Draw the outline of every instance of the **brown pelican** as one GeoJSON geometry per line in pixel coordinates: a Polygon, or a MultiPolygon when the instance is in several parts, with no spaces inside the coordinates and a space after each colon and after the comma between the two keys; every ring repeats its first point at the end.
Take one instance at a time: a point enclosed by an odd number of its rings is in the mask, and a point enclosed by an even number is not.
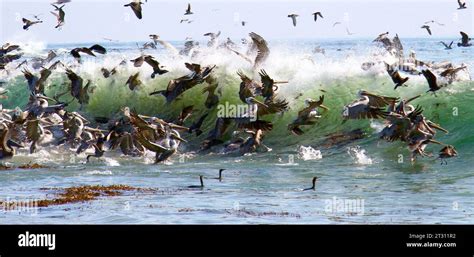
{"type": "Polygon", "coordinates": [[[381,42],[386,39],[388,39],[387,37],[389,33],[390,32],[384,32],[386,33],[379,34],[377,38],[372,41],[375,42],[381,42]]]}
{"type": "Polygon", "coordinates": [[[401,86],[410,79],[407,77],[403,78],[398,71],[391,71],[391,70],[388,64],[386,64],[387,68],[387,71],[390,76],[392,80],[395,84],[394,90],[395,90],[400,86],[401,86]]]}
{"type": "Polygon", "coordinates": [[[262,85],[261,94],[264,98],[269,99],[273,99],[276,90],[277,91],[279,87],[275,85],[277,84],[288,83],[288,81],[275,81],[267,74],[265,70],[262,69],[259,73],[259,74],[261,78],[262,85]]]}
{"type": "Polygon", "coordinates": [[[193,111],[194,106],[192,105],[188,106],[185,106],[180,113],[175,123],[176,124],[181,126],[183,125],[185,120],[191,116],[193,111]]]}
{"type": "Polygon", "coordinates": [[[372,119],[383,118],[387,113],[383,111],[382,107],[389,105],[389,103],[396,100],[397,98],[383,96],[379,96],[362,90],[363,91],[359,91],[359,95],[360,99],[344,107],[343,114],[344,119],[359,119],[368,118],[372,119]]]}
{"type": "Polygon", "coordinates": [[[101,133],[100,133],[95,144],[91,145],[94,147],[94,151],[95,151],[93,155],[88,155],[86,158],[86,162],[88,163],[91,157],[94,157],[99,158],[103,156],[105,152],[104,148],[105,138],[103,134],[101,133]]]}
{"type": "Polygon", "coordinates": [[[0,123],[0,160],[5,159],[12,158],[15,154],[15,150],[12,146],[10,142],[11,142],[11,132],[8,126],[5,121],[0,123]]]}
{"type": "Polygon", "coordinates": [[[203,177],[203,175],[200,175],[199,177],[200,181],[200,185],[193,185],[187,187],[189,188],[202,188],[200,189],[204,188],[203,177]]]}
{"type": "Polygon", "coordinates": [[[461,42],[462,43],[457,43],[458,47],[469,47],[473,45],[470,42],[471,38],[469,38],[469,37],[466,33],[461,31],[460,33],[462,37],[461,42]]]}
{"type": "Polygon", "coordinates": [[[190,15],[194,13],[191,11],[191,5],[189,2],[186,10],[186,11],[184,15],[190,15]]]}
{"type": "Polygon", "coordinates": [[[218,179],[220,183],[222,180],[222,172],[226,170],[227,169],[219,169],[219,177],[213,179],[218,179]]]}
{"type": "Polygon", "coordinates": [[[432,33],[429,25],[424,25],[420,28],[425,29],[426,29],[429,35],[432,35],[432,33]]]}
{"type": "Polygon", "coordinates": [[[288,17],[292,19],[293,26],[296,27],[297,22],[296,17],[300,16],[297,14],[289,14],[288,17]]]}
{"type": "Polygon", "coordinates": [[[130,61],[133,62],[135,67],[141,67],[144,62],[145,62],[153,68],[153,73],[151,74],[151,78],[155,78],[156,73],[157,74],[160,75],[164,74],[168,72],[167,70],[161,69],[159,62],[154,59],[154,57],[150,55],[143,55],[133,60],[130,61]]]}
{"type": "Polygon", "coordinates": [[[318,16],[322,18],[324,17],[322,16],[321,12],[316,12],[314,13],[313,14],[315,23],[317,20],[318,16]]]}
{"type": "Polygon", "coordinates": [[[433,92],[435,95],[435,92],[442,88],[442,87],[443,86],[438,84],[436,75],[432,73],[429,69],[425,69],[427,70],[422,70],[422,73],[426,79],[429,85],[429,90],[426,92],[433,92]]]}
{"type": "Polygon", "coordinates": [[[439,153],[439,157],[437,158],[442,159],[442,160],[441,164],[445,163],[447,166],[447,162],[446,159],[454,157],[456,157],[458,154],[454,146],[450,145],[447,145],[441,149],[439,153]]]}
{"type": "Polygon", "coordinates": [[[209,114],[210,113],[206,113],[203,115],[195,122],[189,127],[189,131],[188,131],[191,135],[194,132],[196,132],[196,136],[198,136],[202,134],[202,130],[200,129],[204,121],[209,114]]]}
{"type": "Polygon", "coordinates": [[[259,147],[263,145],[262,142],[264,133],[262,129],[258,129],[254,130],[246,130],[245,132],[251,135],[247,140],[240,145],[239,153],[242,155],[249,153],[255,152],[258,148],[259,147]]]}
{"type": "Polygon", "coordinates": [[[93,53],[105,54],[107,53],[106,49],[103,46],[96,44],[88,48],[86,47],[75,48],[70,51],[70,53],[80,64],[81,60],[80,52],[85,53],[87,54],[95,57],[96,55],[93,53]]]}
{"type": "Polygon", "coordinates": [[[295,135],[301,135],[304,133],[299,127],[303,125],[312,125],[316,123],[317,118],[318,118],[322,117],[318,115],[317,108],[321,108],[325,110],[329,110],[329,108],[323,105],[324,100],[324,96],[319,97],[319,101],[315,101],[311,99],[307,99],[306,101],[307,107],[306,107],[298,112],[298,116],[292,123],[288,125],[288,130],[289,130],[295,135]]]}
{"type": "Polygon", "coordinates": [[[110,70],[109,70],[105,68],[101,68],[101,71],[105,79],[106,78],[110,77],[110,76],[115,74],[117,72],[116,67],[114,68],[110,70]]]}
{"type": "Polygon", "coordinates": [[[208,47],[216,47],[218,44],[218,37],[220,36],[221,32],[222,31],[219,31],[216,33],[209,32],[204,34],[204,36],[209,36],[210,38],[209,42],[207,44],[208,47]]]}
{"type": "Polygon", "coordinates": [[[445,46],[445,50],[449,50],[452,49],[452,44],[453,46],[454,41],[451,41],[451,43],[449,45],[442,41],[439,42],[445,46]]]}
{"type": "Polygon", "coordinates": [[[66,69],[66,74],[67,76],[71,82],[71,96],[72,96],[76,99],[77,99],[80,104],[82,109],[83,105],[88,103],[89,99],[88,90],[91,82],[90,79],[84,87],[83,84],[83,79],[71,70],[70,69],[66,69]]]}
{"type": "Polygon", "coordinates": [[[312,178],[312,187],[303,189],[303,191],[313,190],[314,192],[315,188],[315,184],[318,178],[318,176],[317,178],[316,176],[312,178]]]}
{"type": "Polygon", "coordinates": [[[468,8],[466,6],[466,2],[463,0],[459,0],[457,1],[459,6],[457,9],[459,10],[468,8]]]}
{"type": "Polygon", "coordinates": [[[139,78],[140,72],[135,73],[135,74],[130,76],[125,84],[128,85],[129,89],[132,91],[133,91],[142,84],[141,80],[139,78]]]}
{"type": "Polygon", "coordinates": [[[219,98],[216,93],[216,90],[222,95],[220,90],[221,89],[217,90],[218,86],[219,85],[217,79],[213,76],[211,75],[207,77],[206,81],[208,84],[208,86],[204,87],[202,91],[202,93],[208,93],[207,97],[204,104],[205,104],[206,108],[210,109],[216,106],[219,102],[219,98]]]}
{"type": "Polygon", "coordinates": [[[25,18],[22,18],[22,20],[24,24],[23,28],[24,30],[28,30],[30,26],[34,25],[35,24],[41,23],[44,21],[39,20],[35,21],[31,21],[25,18]]]}
{"type": "Polygon", "coordinates": [[[128,4],[124,5],[124,7],[131,7],[132,10],[138,19],[142,19],[142,9],[141,5],[143,4],[140,0],[136,0],[132,2],[131,2],[128,4]]]}
{"type": "Polygon", "coordinates": [[[232,119],[219,117],[216,120],[214,128],[209,132],[208,136],[201,144],[201,151],[209,149],[213,146],[218,145],[224,143],[222,140],[223,137],[227,131],[230,125],[231,125],[232,119]]]}
{"type": "Polygon", "coordinates": [[[448,82],[451,83],[455,80],[456,76],[456,75],[458,72],[467,68],[467,66],[461,66],[456,68],[452,67],[448,68],[440,73],[440,76],[443,77],[448,78],[448,82]]]}
{"type": "Polygon", "coordinates": [[[53,4],[51,5],[56,8],[54,9],[59,13],[51,12],[57,19],[57,26],[56,24],[55,28],[59,28],[65,24],[65,13],[63,9],[65,5],[63,5],[60,7],[57,6],[53,4]]]}

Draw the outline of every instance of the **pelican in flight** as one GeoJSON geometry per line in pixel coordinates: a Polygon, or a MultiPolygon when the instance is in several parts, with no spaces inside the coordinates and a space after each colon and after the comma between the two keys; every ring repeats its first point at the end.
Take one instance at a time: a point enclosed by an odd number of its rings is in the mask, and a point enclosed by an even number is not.
{"type": "Polygon", "coordinates": [[[457,9],[459,10],[468,8],[466,6],[466,2],[463,0],[459,0],[457,1],[459,6],[457,9]]]}
{"type": "Polygon", "coordinates": [[[429,25],[424,25],[420,28],[425,29],[426,29],[429,35],[432,35],[432,33],[429,25]]]}
{"type": "Polygon", "coordinates": [[[324,99],[324,95],[319,97],[319,101],[315,101],[312,99],[308,99],[305,101],[307,106],[303,109],[298,112],[298,116],[292,123],[288,125],[288,129],[295,135],[301,135],[304,133],[299,127],[303,125],[311,125],[315,124],[317,119],[321,117],[318,112],[316,108],[321,108],[325,110],[329,110],[329,108],[323,105],[324,99]]]}
{"type": "Polygon", "coordinates": [[[323,17],[321,13],[321,12],[317,12],[313,13],[315,23],[317,20],[319,15],[320,18],[324,18],[323,17]]]}
{"type": "Polygon", "coordinates": [[[381,96],[376,95],[363,90],[360,90],[358,94],[361,99],[357,100],[350,104],[345,106],[342,113],[344,119],[362,119],[366,118],[373,119],[384,118],[388,114],[381,109],[387,106],[392,102],[397,100],[398,98],[391,97],[381,96]]]}
{"type": "Polygon", "coordinates": [[[426,79],[429,85],[429,90],[426,92],[432,92],[435,94],[437,93],[434,93],[443,87],[443,86],[438,83],[436,75],[432,73],[429,69],[425,69],[427,70],[422,70],[422,73],[426,79]]]}
{"type": "Polygon", "coordinates": [[[293,26],[297,27],[296,26],[297,22],[296,17],[300,16],[297,14],[291,14],[287,16],[292,19],[293,26]]]}
{"type": "Polygon", "coordinates": [[[469,37],[466,33],[461,31],[460,33],[462,37],[461,42],[462,43],[457,43],[458,47],[469,47],[473,45],[470,42],[471,38],[469,38],[469,37]]]}
{"type": "Polygon", "coordinates": [[[184,15],[192,15],[193,13],[191,10],[191,5],[192,4],[188,3],[188,6],[184,15]]]}
{"type": "Polygon", "coordinates": [[[142,9],[141,5],[144,4],[139,0],[135,0],[137,1],[130,2],[129,4],[125,4],[124,7],[130,7],[138,19],[142,19],[142,9]]]}
{"type": "Polygon", "coordinates": [[[409,77],[407,77],[403,78],[400,74],[398,70],[392,71],[391,67],[386,63],[387,71],[387,72],[390,76],[392,80],[395,84],[394,90],[395,90],[400,86],[405,85],[403,84],[409,80],[409,77]]]}
{"type": "Polygon", "coordinates": [[[57,19],[57,26],[56,24],[55,28],[59,28],[65,24],[65,13],[63,9],[63,7],[66,5],[61,5],[63,6],[59,7],[56,5],[52,4],[53,7],[55,7],[55,10],[59,13],[51,12],[57,19]]]}
{"type": "Polygon", "coordinates": [[[24,24],[23,28],[24,30],[28,30],[30,26],[34,25],[35,24],[41,23],[44,21],[39,20],[35,21],[31,21],[25,18],[22,18],[22,20],[24,24]]]}
{"type": "Polygon", "coordinates": [[[70,51],[70,53],[80,64],[81,62],[81,56],[80,54],[81,52],[95,57],[96,55],[93,53],[106,54],[107,52],[107,50],[102,46],[98,44],[94,44],[94,45],[88,48],[86,47],[75,48],[70,51]]]}

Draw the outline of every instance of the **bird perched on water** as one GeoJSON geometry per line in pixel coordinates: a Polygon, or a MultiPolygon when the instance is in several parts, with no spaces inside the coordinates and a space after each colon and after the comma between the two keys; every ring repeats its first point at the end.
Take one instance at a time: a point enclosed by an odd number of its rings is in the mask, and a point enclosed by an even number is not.
{"type": "Polygon", "coordinates": [[[193,185],[187,187],[189,188],[204,188],[203,177],[205,176],[201,175],[199,177],[200,181],[200,185],[193,185]]]}
{"type": "Polygon", "coordinates": [[[469,38],[469,37],[466,33],[461,31],[460,33],[462,37],[461,39],[461,43],[457,43],[458,47],[469,47],[473,45],[470,42],[471,38],[469,38]]]}
{"type": "Polygon", "coordinates": [[[34,25],[35,24],[41,23],[44,21],[39,20],[35,21],[31,21],[25,18],[22,18],[22,20],[24,24],[23,28],[24,30],[28,30],[30,26],[34,25]]]}
{"type": "Polygon", "coordinates": [[[139,78],[140,72],[138,72],[133,75],[131,75],[128,79],[126,83],[131,91],[133,91],[142,84],[141,80],[139,78]]]}
{"type": "Polygon", "coordinates": [[[192,4],[188,3],[188,6],[184,15],[192,15],[193,13],[191,10],[191,5],[192,4]]]}
{"type": "Polygon", "coordinates": [[[424,25],[420,28],[425,29],[426,29],[429,35],[432,35],[432,33],[429,25],[424,25]]]}
{"type": "Polygon", "coordinates": [[[219,180],[220,183],[222,180],[222,172],[226,170],[227,169],[219,169],[219,176],[217,178],[213,178],[219,180]]]}
{"type": "Polygon", "coordinates": [[[297,14],[289,14],[288,17],[292,19],[293,26],[297,27],[296,26],[297,22],[296,17],[300,16],[297,14]]]}
{"type": "Polygon", "coordinates": [[[56,13],[52,11],[51,12],[57,19],[57,26],[56,24],[55,28],[59,28],[65,24],[65,13],[63,9],[65,5],[63,5],[60,7],[57,6],[53,4],[51,5],[56,8],[54,10],[58,12],[56,13]]]}
{"type": "Polygon", "coordinates": [[[98,44],[94,44],[94,45],[88,48],[86,47],[75,48],[70,51],[70,53],[80,64],[81,62],[81,56],[80,54],[81,52],[95,57],[96,55],[93,53],[106,54],[107,52],[107,50],[102,46],[98,44]]]}
{"type": "Polygon", "coordinates": [[[451,43],[449,45],[442,41],[440,41],[441,44],[445,46],[445,50],[449,50],[452,49],[452,44],[453,46],[454,41],[451,41],[451,43]]]}
{"type": "Polygon", "coordinates": [[[314,192],[315,188],[315,184],[318,178],[318,176],[317,178],[316,176],[312,178],[312,187],[303,189],[303,191],[313,190],[314,192]]]}
{"type": "Polygon", "coordinates": [[[329,110],[329,108],[323,105],[324,99],[324,95],[320,97],[318,102],[312,99],[308,99],[305,101],[307,106],[298,112],[298,116],[292,123],[288,125],[288,129],[292,134],[297,135],[301,135],[305,132],[300,129],[300,126],[305,125],[313,125],[316,123],[317,119],[321,117],[318,112],[317,108],[321,108],[325,110],[329,110]]]}
{"type": "Polygon", "coordinates": [[[125,4],[124,7],[130,7],[138,19],[142,19],[142,9],[141,5],[143,5],[143,3],[139,0],[135,0],[135,1],[128,3],[130,4],[125,4]]]}
{"type": "Polygon", "coordinates": [[[324,17],[322,16],[321,12],[317,12],[313,13],[315,23],[317,21],[318,17],[318,16],[322,18],[324,17]]]}
{"type": "Polygon", "coordinates": [[[457,9],[459,10],[468,8],[466,6],[466,2],[463,0],[459,0],[457,1],[459,6],[457,9]]]}

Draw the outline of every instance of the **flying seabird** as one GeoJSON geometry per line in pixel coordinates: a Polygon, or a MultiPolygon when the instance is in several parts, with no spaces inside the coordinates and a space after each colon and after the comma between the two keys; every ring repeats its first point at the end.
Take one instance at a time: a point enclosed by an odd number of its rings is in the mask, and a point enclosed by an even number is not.
{"type": "Polygon", "coordinates": [[[303,191],[313,190],[314,192],[315,188],[316,179],[317,181],[318,177],[315,176],[315,177],[312,178],[312,187],[303,189],[303,191]]]}
{"type": "Polygon", "coordinates": [[[143,55],[133,60],[130,61],[133,62],[135,67],[141,67],[144,62],[145,62],[153,68],[153,73],[151,74],[151,78],[155,78],[156,74],[161,75],[167,73],[168,71],[161,68],[159,63],[153,56],[149,55],[143,55]]]}
{"type": "Polygon", "coordinates": [[[468,8],[466,6],[466,2],[463,0],[459,0],[457,1],[459,6],[457,9],[459,10],[468,8]]]}
{"type": "Polygon", "coordinates": [[[342,23],[340,22],[335,22],[333,25],[334,28],[336,25],[340,25],[342,23]]]}
{"type": "Polygon", "coordinates": [[[343,119],[360,119],[367,118],[371,119],[384,118],[387,113],[383,111],[382,107],[386,107],[391,102],[395,101],[397,98],[376,95],[363,90],[360,90],[358,94],[361,99],[357,100],[350,104],[345,106],[343,110],[343,119]]]}
{"type": "Polygon", "coordinates": [[[439,42],[445,46],[445,50],[449,50],[452,49],[452,44],[453,46],[454,41],[451,41],[451,43],[449,45],[442,41],[439,42]]]}
{"type": "Polygon", "coordinates": [[[243,26],[245,26],[247,22],[246,21],[242,21],[241,24],[243,26]]]}
{"type": "Polygon", "coordinates": [[[389,66],[386,62],[387,72],[390,76],[392,80],[396,85],[395,84],[394,90],[395,90],[400,86],[402,86],[405,82],[409,80],[409,77],[407,77],[403,78],[400,74],[398,70],[395,70],[395,71],[391,69],[390,64],[389,66]]]}
{"type": "Polygon", "coordinates": [[[127,81],[125,85],[129,85],[128,86],[131,91],[133,91],[139,86],[142,84],[141,80],[139,78],[140,72],[138,72],[133,75],[130,76],[127,81]]]}
{"type": "Polygon", "coordinates": [[[457,43],[458,47],[469,47],[473,45],[470,42],[471,38],[469,38],[469,37],[466,33],[461,31],[460,33],[462,37],[461,42],[462,43],[457,43]]]}
{"type": "Polygon", "coordinates": [[[128,4],[124,5],[124,7],[131,7],[131,8],[138,19],[142,19],[142,9],[141,5],[143,4],[140,0],[136,0],[132,2],[131,2],[128,4]]]}
{"type": "Polygon", "coordinates": [[[296,26],[297,22],[296,20],[296,17],[300,16],[297,14],[291,14],[287,16],[292,19],[293,26],[297,27],[296,26]]]}
{"type": "Polygon", "coordinates": [[[322,18],[324,17],[322,16],[321,12],[318,11],[318,12],[313,13],[315,23],[317,20],[318,16],[322,18]]]}
{"type": "Polygon", "coordinates": [[[189,127],[189,131],[188,131],[191,135],[194,131],[196,134],[196,136],[198,136],[202,134],[202,130],[200,129],[204,121],[209,114],[210,113],[205,113],[195,122],[189,127]]]}
{"type": "Polygon", "coordinates": [[[430,27],[431,26],[425,25],[424,25],[420,28],[425,29],[426,29],[429,35],[433,35],[432,34],[430,27]]]}
{"type": "Polygon", "coordinates": [[[191,5],[192,4],[188,3],[188,6],[184,15],[192,15],[193,13],[191,10],[191,5]]]}
{"type": "Polygon", "coordinates": [[[435,95],[435,92],[442,88],[442,86],[438,84],[436,75],[432,73],[429,69],[425,69],[427,70],[422,70],[422,73],[426,79],[429,85],[429,90],[426,92],[433,92],[435,95]]]}
{"type": "Polygon", "coordinates": [[[28,30],[30,26],[34,25],[35,24],[41,23],[44,21],[39,20],[35,21],[31,21],[25,18],[22,18],[22,20],[24,24],[23,28],[24,30],[28,30]]]}
{"type": "Polygon", "coordinates": [[[305,132],[299,127],[305,125],[314,125],[317,119],[321,117],[318,112],[317,108],[321,108],[325,110],[329,110],[329,108],[323,105],[324,99],[324,95],[320,97],[318,102],[312,99],[308,99],[305,101],[307,106],[298,112],[298,116],[292,123],[288,125],[288,129],[292,134],[297,135],[301,135],[305,132]]]}
{"type": "Polygon", "coordinates": [[[65,13],[63,9],[63,7],[66,5],[63,5],[60,7],[57,6],[53,4],[51,5],[56,8],[54,9],[59,13],[51,12],[55,17],[56,15],[57,21],[57,26],[56,24],[55,28],[59,28],[65,24],[65,13]]]}
{"type": "Polygon", "coordinates": [[[88,48],[86,47],[75,48],[70,51],[70,53],[80,64],[81,62],[81,57],[80,53],[82,52],[95,57],[96,55],[93,53],[106,54],[107,52],[107,51],[103,46],[96,44],[88,48]]]}

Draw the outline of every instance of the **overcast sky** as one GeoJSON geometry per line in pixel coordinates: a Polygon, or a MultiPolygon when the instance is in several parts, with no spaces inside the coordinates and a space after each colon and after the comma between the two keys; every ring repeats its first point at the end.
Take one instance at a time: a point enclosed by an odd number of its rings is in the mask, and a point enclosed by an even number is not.
{"type": "Polygon", "coordinates": [[[103,41],[104,38],[130,42],[137,41],[146,41],[148,34],[155,33],[167,40],[183,40],[189,36],[196,40],[203,39],[202,33],[221,30],[223,36],[237,39],[243,37],[253,30],[268,39],[284,39],[305,38],[309,39],[328,38],[349,38],[346,29],[355,34],[351,37],[373,38],[380,33],[389,31],[393,34],[398,33],[402,38],[415,37],[429,37],[426,31],[420,28],[425,21],[434,20],[445,25],[431,24],[434,37],[451,37],[457,39],[461,30],[473,35],[473,1],[467,1],[468,9],[458,10],[457,0],[357,0],[353,1],[343,0],[289,0],[285,1],[277,0],[225,0],[219,1],[189,0],[149,0],[143,6],[143,20],[137,19],[130,8],[122,6],[130,0],[73,0],[64,7],[66,23],[61,30],[54,29],[56,18],[49,12],[54,9],[49,3],[53,1],[37,0],[0,0],[0,44],[9,41],[41,41],[46,43],[85,42],[103,41]],[[44,23],[33,26],[27,31],[22,30],[21,17],[33,19],[32,14],[39,14],[44,23]],[[297,27],[293,27],[291,19],[286,16],[291,13],[299,14],[297,27]],[[192,4],[194,15],[184,16],[188,1],[192,4]],[[321,11],[324,18],[315,22],[311,14],[316,11],[321,11]],[[184,17],[194,21],[189,24],[179,22],[184,17]],[[248,22],[244,28],[241,24],[242,20],[248,22]],[[333,27],[334,22],[342,23],[333,27]]]}

